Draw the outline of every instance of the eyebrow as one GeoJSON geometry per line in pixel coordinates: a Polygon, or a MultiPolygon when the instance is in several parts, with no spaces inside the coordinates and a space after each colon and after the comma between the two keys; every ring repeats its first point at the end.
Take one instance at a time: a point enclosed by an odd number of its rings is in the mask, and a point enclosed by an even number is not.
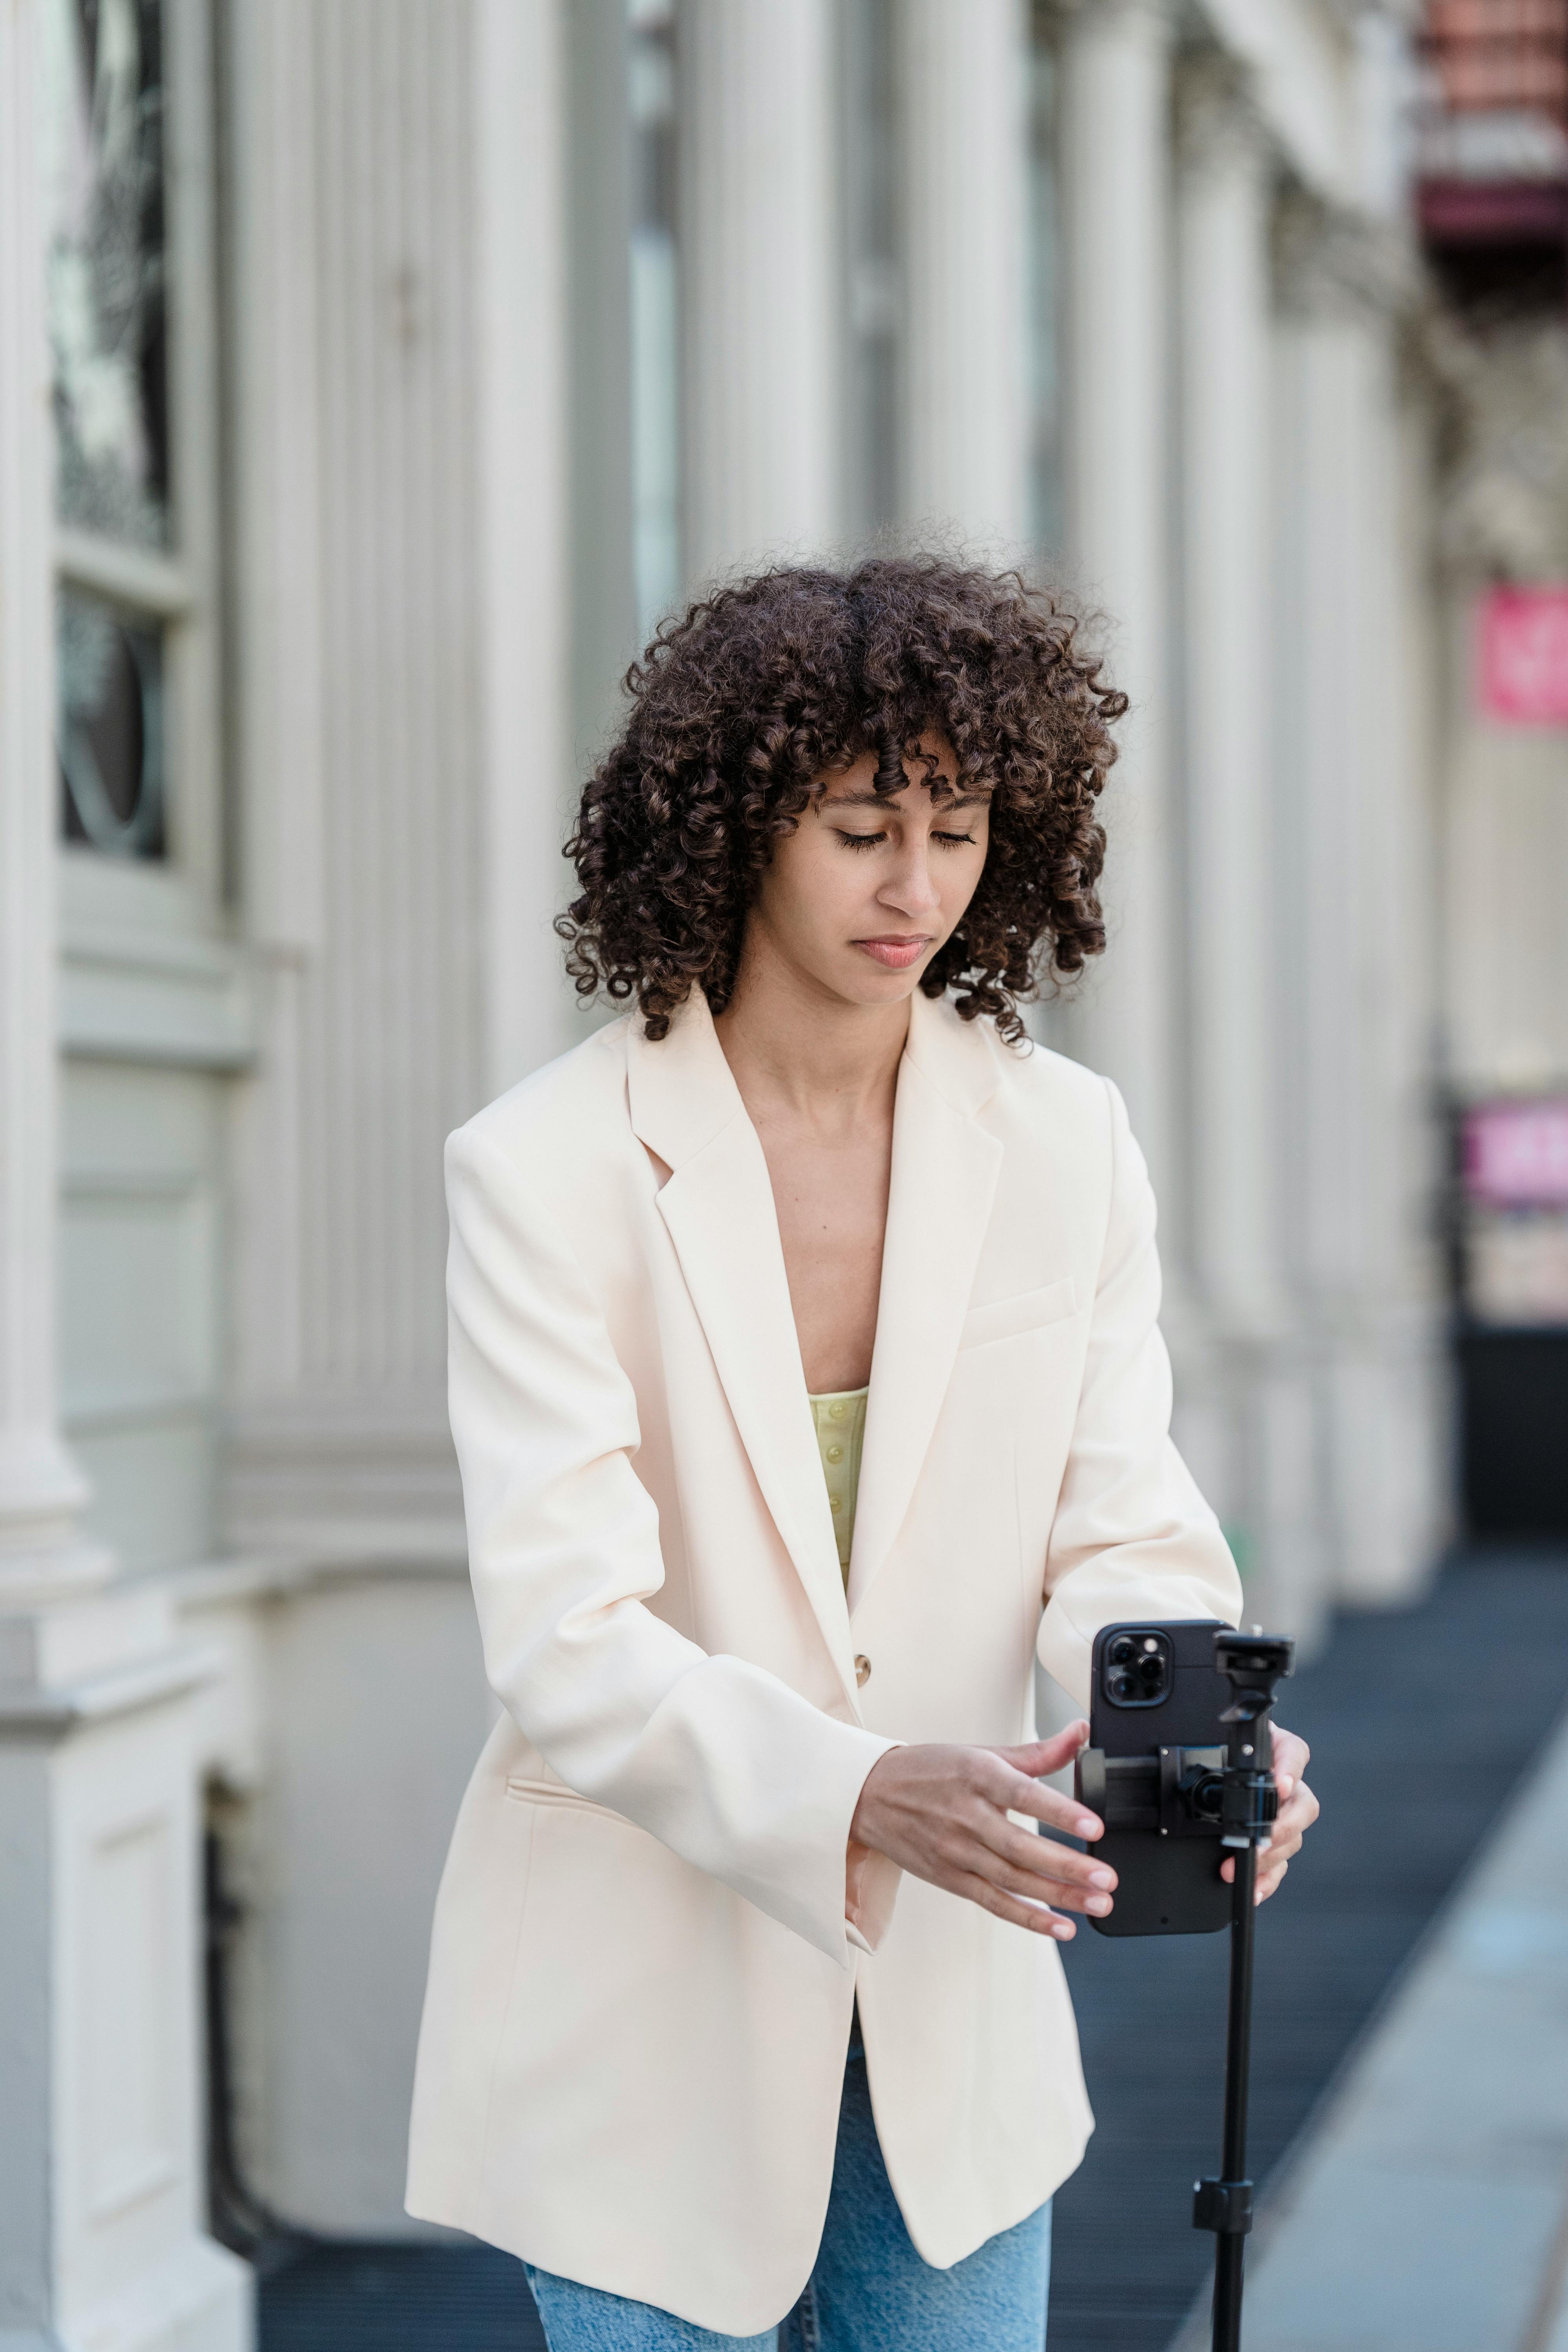
{"type": "MultiPolygon", "coordinates": [[[[891,796],[868,791],[825,795],[819,805],[823,807],[886,807],[891,796]]],[[[942,801],[943,809],[957,809],[988,804],[991,795],[987,793],[971,793],[942,801]]]]}

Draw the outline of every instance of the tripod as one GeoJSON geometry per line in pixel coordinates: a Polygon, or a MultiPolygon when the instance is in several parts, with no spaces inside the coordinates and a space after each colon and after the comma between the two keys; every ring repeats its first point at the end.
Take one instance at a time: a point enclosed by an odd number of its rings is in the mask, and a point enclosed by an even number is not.
{"type": "Polygon", "coordinates": [[[1246,2176],[1258,1844],[1277,1813],[1278,1795],[1268,1761],[1270,1713],[1277,1682],[1290,1672],[1294,1644],[1285,1639],[1226,1632],[1215,1635],[1215,1667],[1230,1680],[1237,1697],[1222,1719],[1230,1728],[1220,1796],[1221,1843],[1234,1853],[1221,2176],[1194,2183],[1194,2225],[1216,2234],[1212,2352],[1239,2352],[1245,2239],[1252,2224],[1253,2184],[1246,2176]]]}

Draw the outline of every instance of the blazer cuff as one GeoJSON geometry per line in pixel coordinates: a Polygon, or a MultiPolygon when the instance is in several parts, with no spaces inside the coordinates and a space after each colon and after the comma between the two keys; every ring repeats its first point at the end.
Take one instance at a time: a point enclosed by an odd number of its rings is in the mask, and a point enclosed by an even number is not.
{"type": "Polygon", "coordinates": [[[847,1941],[858,1950],[870,1956],[879,1948],[891,1920],[902,1874],[901,1866],[876,1851],[852,1841],[847,1850],[845,1928],[847,1941]]]}

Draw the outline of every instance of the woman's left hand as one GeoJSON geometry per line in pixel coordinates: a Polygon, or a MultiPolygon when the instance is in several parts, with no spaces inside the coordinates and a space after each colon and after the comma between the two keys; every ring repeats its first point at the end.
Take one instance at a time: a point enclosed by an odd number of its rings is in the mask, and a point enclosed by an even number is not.
{"type": "MultiPolygon", "coordinates": [[[[1277,1725],[1272,1725],[1272,1767],[1279,1796],[1279,1809],[1268,1842],[1258,1853],[1256,1901],[1261,1903],[1276,1891],[1283,1878],[1290,1858],[1300,1850],[1305,1832],[1319,1816],[1320,1803],[1301,1776],[1310,1758],[1307,1743],[1277,1725]]],[[[1222,1864],[1221,1875],[1228,1884],[1234,1877],[1236,1861],[1232,1857],[1222,1864]]]]}

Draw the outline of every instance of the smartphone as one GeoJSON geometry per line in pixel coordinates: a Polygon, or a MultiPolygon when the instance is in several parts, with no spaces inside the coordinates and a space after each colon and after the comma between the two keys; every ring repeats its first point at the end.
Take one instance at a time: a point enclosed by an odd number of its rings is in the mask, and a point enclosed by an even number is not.
{"type": "MultiPolygon", "coordinates": [[[[1214,1635],[1224,1628],[1220,1620],[1161,1622],[1131,1622],[1104,1627],[1093,1643],[1090,1745],[1109,1757],[1158,1757],[1165,1749],[1213,1750],[1217,1767],[1230,1736],[1220,1719],[1236,1699],[1231,1683],[1215,1665],[1214,1635]]],[[[1216,1829],[1195,1822],[1162,1831],[1152,1814],[1148,1827],[1108,1829],[1103,1838],[1088,1850],[1117,1870],[1118,1881],[1110,1914],[1089,1921],[1100,1933],[1112,1937],[1214,1932],[1230,1924],[1232,1890],[1218,1875],[1225,1855],[1216,1829]]],[[[1081,1767],[1077,1776],[1080,1802],[1083,1799],[1081,1767]]]]}

